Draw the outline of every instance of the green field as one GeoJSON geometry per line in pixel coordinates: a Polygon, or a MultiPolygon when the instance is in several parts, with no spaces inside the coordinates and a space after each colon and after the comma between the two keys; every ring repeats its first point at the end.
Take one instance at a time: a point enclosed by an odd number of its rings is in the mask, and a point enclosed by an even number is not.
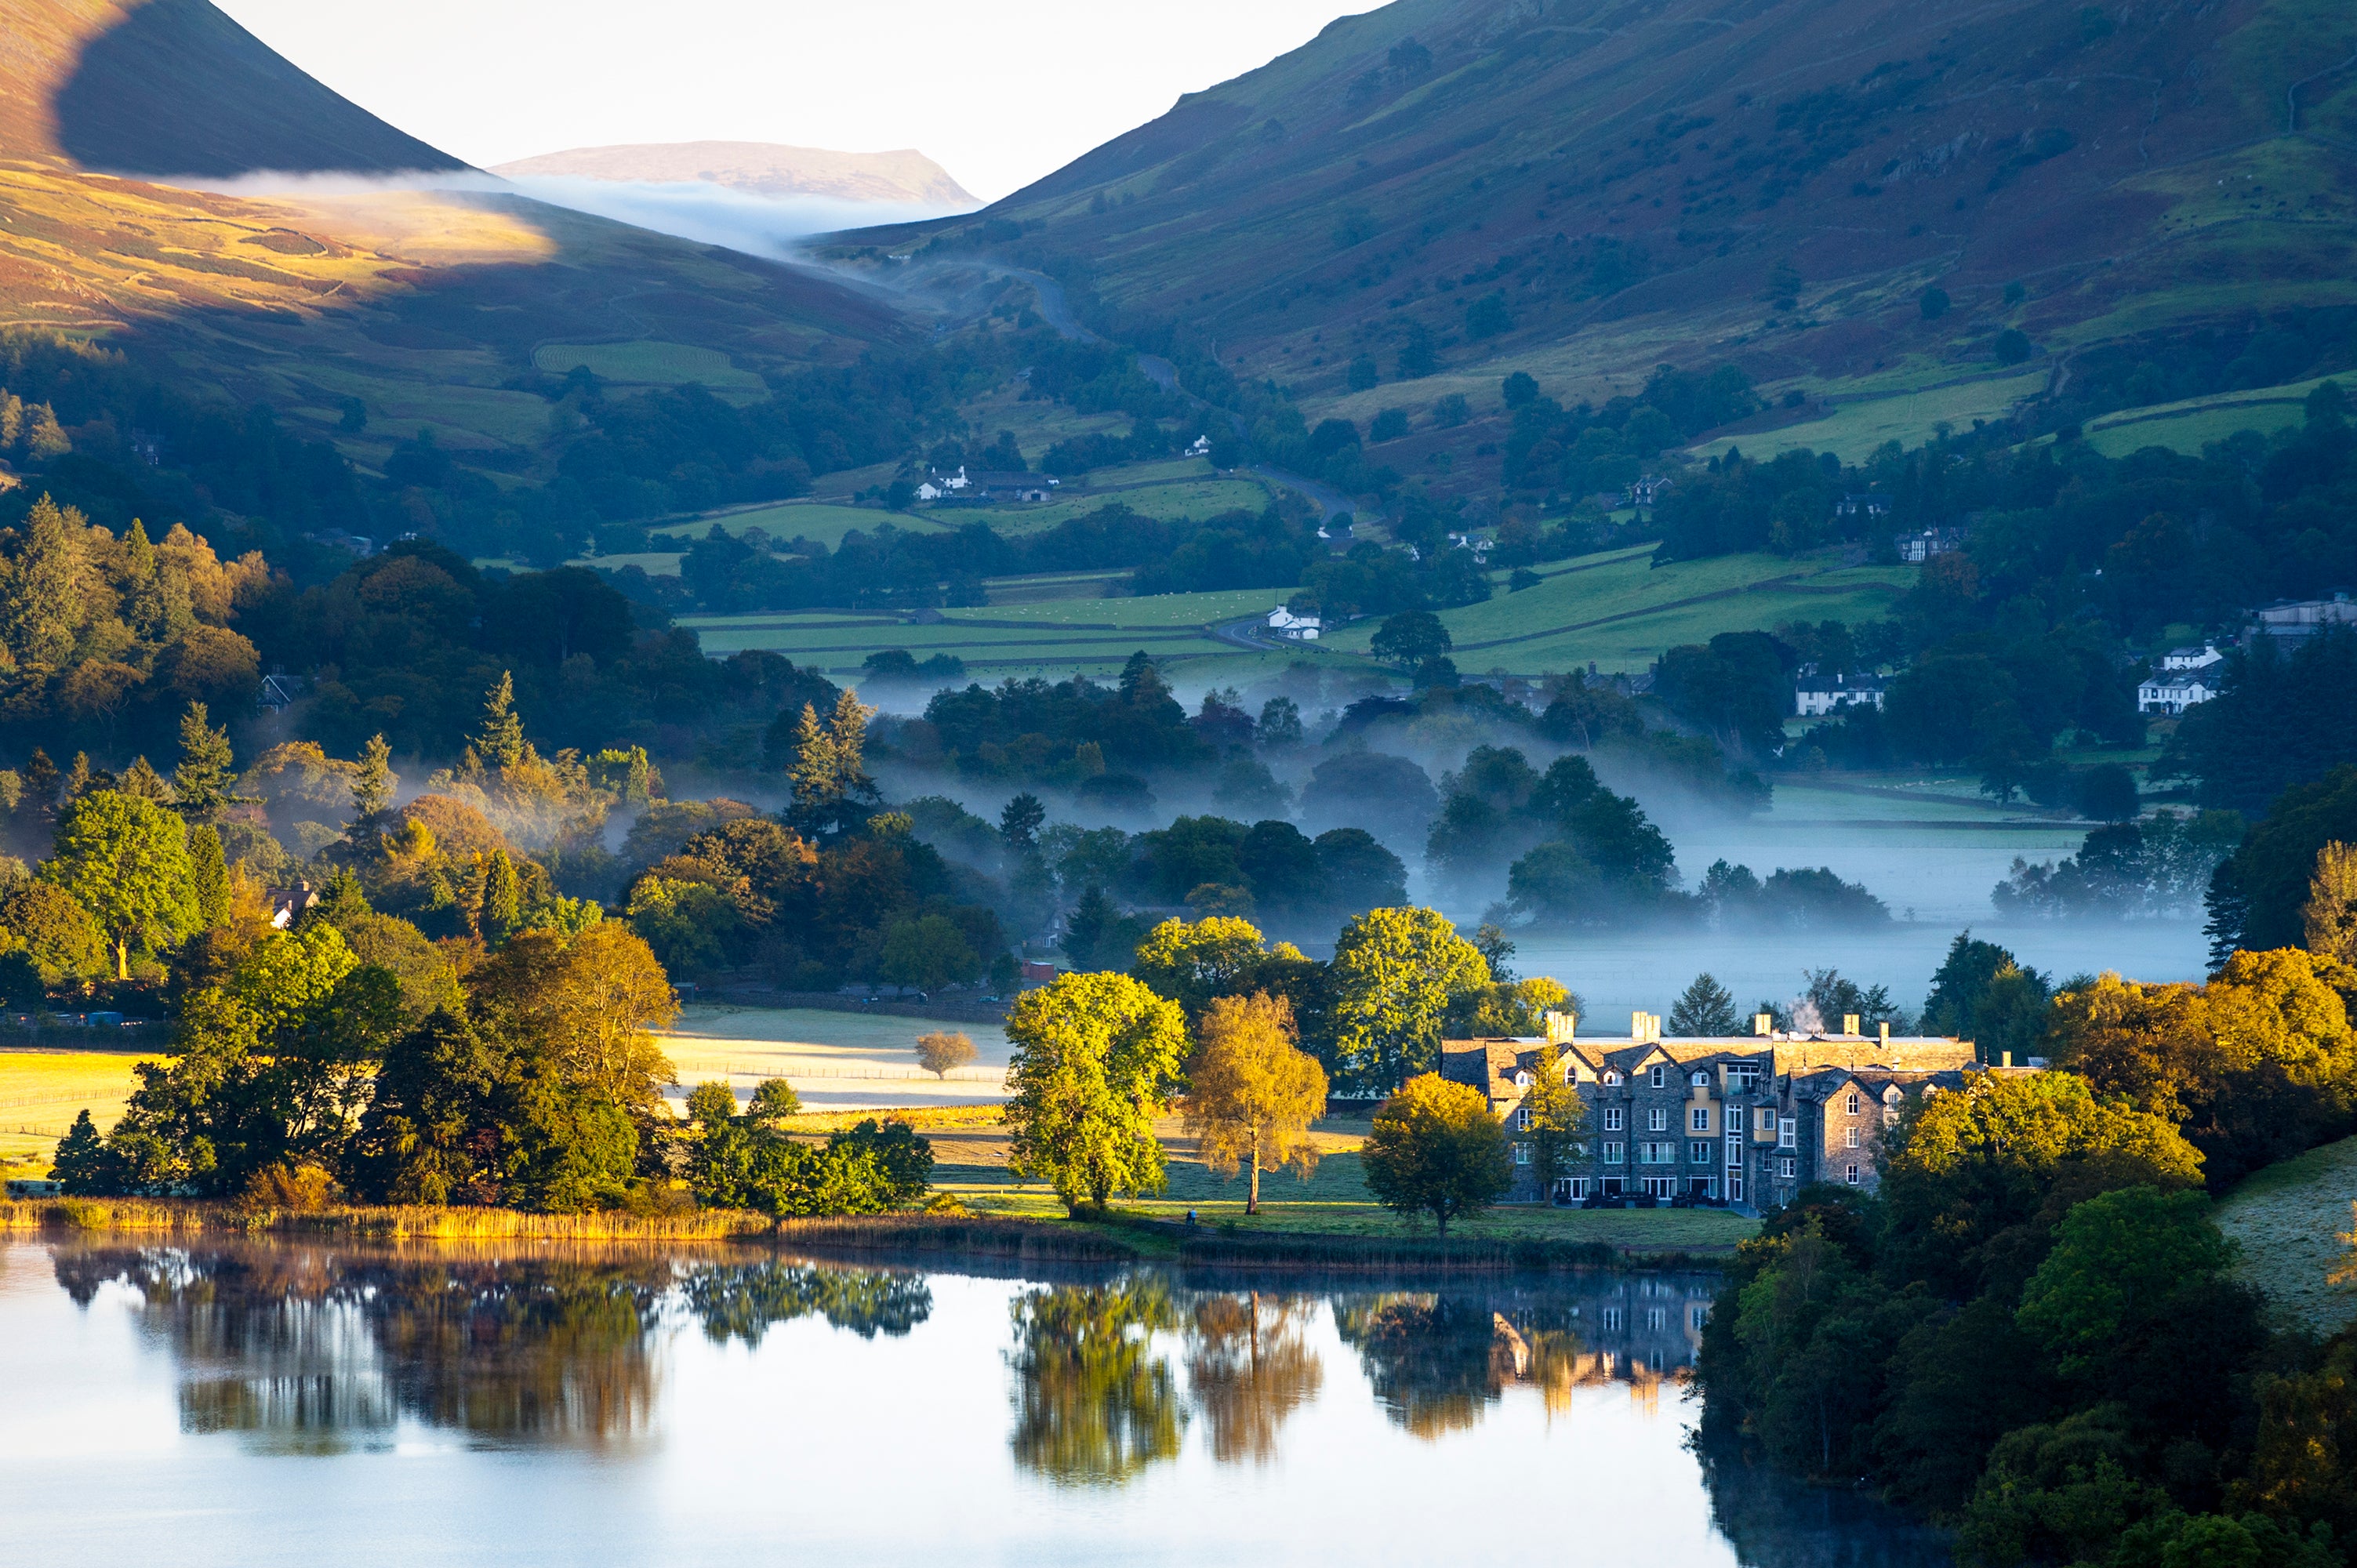
{"type": "Polygon", "coordinates": [[[603,380],[628,385],[682,385],[697,382],[716,392],[730,390],[765,394],[767,386],[756,373],[737,367],[726,354],[714,349],[655,340],[600,344],[558,343],[543,345],[533,352],[534,364],[539,370],[560,374],[583,366],[603,380]]]}
{"type": "Polygon", "coordinates": [[[1122,470],[1106,468],[1088,477],[1088,489],[1081,493],[1063,493],[1050,502],[1006,506],[941,506],[921,513],[943,528],[984,522],[1004,535],[1040,531],[1116,502],[1144,515],[1165,521],[1205,520],[1236,509],[1259,513],[1269,502],[1269,491],[1258,479],[1207,477],[1109,487],[1106,478],[1122,470]]]}
{"type": "Polygon", "coordinates": [[[839,546],[845,535],[855,530],[871,533],[887,523],[906,532],[944,532],[951,524],[931,513],[920,511],[895,512],[874,507],[859,507],[820,501],[790,501],[662,521],[650,525],[651,535],[660,542],[665,539],[683,543],[705,537],[715,524],[733,537],[758,527],[778,542],[789,542],[800,536],[826,545],[831,550],[839,546]]]}
{"type": "MultiPolygon", "coordinates": [[[[1669,647],[1706,640],[1719,631],[1769,628],[1797,618],[1861,620],[1878,618],[1913,579],[1915,567],[1843,567],[1832,553],[1792,558],[1752,553],[1651,566],[1649,546],[1590,557],[1554,570],[1539,585],[1516,593],[1501,593],[1486,603],[1441,613],[1456,644],[1454,660],[1468,672],[1496,667],[1524,674],[1594,662],[1608,671],[1641,670],[1669,647]]],[[[1321,645],[1331,651],[1363,652],[1379,623],[1369,621],[1340,630],[1321,645]]]]}
{"type": "Polygon", "coordinates": [[[2198,455],[2205,444],[2225,439],[2247,428],[2269,433],[2303,423],[2305,398],[2325,377],[2279,386],[2248,390],[2118,412],[2089,421],[2084,431],[2089,445],[2108,456],[2117,457],[2148,446],[2160,446],[2189,455],[2198,455]]]}
{"type": "Polygon", "coordinates": [[[58,1139],[67,1132],[80,1110],[89,1109],[101,1129],[110,1128],[123,1112],[125,1099],[137,1085],[132,1068],[141,1059],[154,1059],[155,1053],[0,1048],[0,1167],[10,1167],[14,1175],[45,1171],[58,1139]]]}
{"type": "MultiPolygon", "coordinates": [[[[947,652],[964,660],[974,675],[987,680],[1030,671],[1052,675],[1111,672],[1141,649],[1166,661],[1218,660],[1223,679],[1245,679],[1278,654],[1243,649],[1215,639],[1206,627],[1262,612],[1282,603],[1287,590],[1272,588],[1125,598],[1059,597],[946,611],[938,623],[911,625],[896,616],[862,617],[847,612],[680,618],[678,624],[697,630],[706,653],[722,656],[748,649],[766,649],[839,674],[856,672],[869,652],[903,648],[920,658],[947,652]]],[[[1054,579],[1004,580],[1037,592],[1054,579]]],[[[1102,590],[1103,575],[1075,575],[1102,590]]]]}
{"type": "Polygon", "coordinates": [[[2350,1138],[2266,1168],[2251,1176],[2219,1207],[2216,1217],[2220,1228],[2239,1245],[2244,1276],[2266,1294],[2275,1311],[2323,1337],[2357,1320],[2357,1284],[2334,1286],[2326,1278],[2335,1268],[2352,1261],[2345,1234],[2357,1225],[2357,1138],[2350,1138]]]}
{"type": "MultiPolygon", "coordinates": [[[[1263,1174],[1261,1214],[1245,1216],[1246,1177],[1221,1177],[1203,1165],[1176,1120],[1157,1123],[1157,1133],[1164,1147],[1168,1183],[1158,1196],[1118,1201],[1120,1210],[1175,1220],[1194,1208],[1204,1224],[1269,1234],[1337,1234],[1369,1237],[1432,1236],[1430,1220],[1404,1219],[1376,1204],[1365,1187],[1358,1150],[1365,1122],[1321,1121],[1312,1132],[1323,1157],[1307,1181],[1287,1172],[1263,1174]]],[[[1469,1240],[1535,1238],[1661,1249],[1726,1248],[1757,1232],[1757,1222],[1722,1210],[1585,1210],[1509,1204],[1458,1224],[1450,1233],[1469,1240]]],[[[1052,1192],[1037,1183],[1018,1183],[1006,1171],[1006,1136],[1003,1124],[927,1129],[936,1153],[935,1185],[980,1213],[1060,1219],[1065,1211],[1052,1192]]]]}
{"type": "Polygon", "coordinates": [[[1721,436],[1691,450],[1697,459],[1721,456],[1731,446],[1739,446],[1747,456],[1765,458],[1796,448],[1835,452],[1846,462],[1861,462],[1886,441],[1895,440],[1910,448],[1931,438],[1942,423],[1959,430],[1969,429],[1973,419],[1995,420],[2007,414],[2016,402],[2040,393],[2049,377],[2046,369],[1923,386],[1844,383],[1839,402],[1820,418],[1752,434],[1721,436]]]}

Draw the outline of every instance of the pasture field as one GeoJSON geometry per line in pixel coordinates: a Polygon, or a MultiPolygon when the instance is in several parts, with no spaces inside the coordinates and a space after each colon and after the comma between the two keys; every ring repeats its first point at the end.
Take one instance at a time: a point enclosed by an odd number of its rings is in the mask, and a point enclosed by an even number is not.
{"type": "Polygon", "coordinates": [[[763,1079],[784,1077],[812,1111],[855,1111],[878,1106],[945,1107],[997,1103],[1005,1099],[1002,1077],[1009,1056],[1004,1030],[996,1026],[822,1010],[695,1005],[659,1038],[682,1083],[674,1097],[683,1101],[690,1085],[725,1079],[745,1096],[763,1079]],[[935,1030],[963,1031],[977,1048],[978,1061],[941,1079],[919,1068],[914,1052],[917,1036],[935,1030]]]}
{"type": "MultiPolygon", "coordinates": [[[[1453,658],[1468,672],[1499,667],[1526,674],[1594,661],[1606,671],[1641,670],[1668,647],[1701,641],[1720,631],[1769,628],[1794,618],[1862,620],[1880,616],[1913,579],[1913,566],[1846,567],[1831,553],[1792,558],[1759,553],[1651,566],[1648,547],[1583,559],[1519,593],[1501,593],[1482,604],[1440,613],[1456,643],[1453,658]]],[[[1320,646],[1335,651],[1363,654],[1380,621],[1370,620],[1339,630],[1320,646]]]]}
{"type": "Polygon", "coordinates": [[[2266,1294],[2276,1313],[2323,1337],[2357,1320],[2357,1284],[2334,1286],[2326,1276],[2352,1260],[2350,1244],[2341,1238],[2357,1226],[2357,1136],[2313,1150],[2255,1173],[2219,1206],[2215,1218],[2222,1230],[2240,1246],[2239,1268],[2245,1279],[2266,1294]]]}
{"type": "MultiPolygon", "coordinates": [[[[1222,1177],[1202,1164],[1193,1140],[1173,1117],[1157,1122],[1156,1133],[1164,1149],[1168,1185],[1161,1195],[1116,1200],[1117,1209],[1164,1219],[1179,1219],[1192,1208],[1206,1226],[1233,1225],[1239,1231],[1273,1234],[1339,1234],[1378,1238],[1433,1234],[1430,1220],[1405,1219],[1378,1205],[1366,1188],[1358,1152],[1369,1125],[1365,1122],[1329,1118],[1314,1125],[1311,1135],[1322,1154],[1317,1171],[1306,1180],[1286,1171],[1263,1173],[1261,1214],[1245,1216],[1246,1176],[1222,1177]]],[[[1540,1238],[1573,1242],[1588,1241],[1662,1249],[1728,1247],[1757,1231],[1757,1222],[1723,1210],[1589,1210],[1506,1205],[1452,1227],[1451,1235],[1470,1240],[1540,1238]]],[[[925,1129],[936,1150],[935,1185],[979,1213],[1047,1219],[1063,1217],[1063,1206],[1042,1183],[1017,1181],[1006,1169],[1006,1132],[1003,1124],[984,1123],[925,1129]]]]}
{"type": "Polygon", "coordinates": [[[1257,513],[1268,505],[1270,492],[1263,483],[1251,478],[1224,478],[1206,474],[1193,478],[1107,486],[1106,478],[1120,471],[1109,468],[1088,475],[1085,489],[1079,481],[1068,481],[1057,499],[1049,502],[1000,506],[943,505],[921,513],[944,529],[979,521],[1007,536],[1037,532],[1118,502],[1141,514],[1167,521],[1184,519],[1200,521],[1239,509],[1257,513]]]}
{"type": "Polygon", "coordinates": [[[857,507],[822,501],[794,500],[664,520],[649,525],[651,538],[684,543],[705,537],[716,523],[733,537],[757,526],[777,541],[791,541],[799,536],[826,544],[830,550],[838,547],[845,534],[855,530],[871,533],[886,523],[909,532],[945,532],[949,525],[930,513],[895,512],[871,507],[857,507]]]}
{"type": "Polygon", "coordinates": [[[2047,368],[2041,366],[2015,374],[1984,377],[1918,387],[1844,384],[1840,401],[1821,418],[1752,434],[1721,436],[1691,449],[1697,459],[1722,456],[1730,446],[1738,446],[1749,456],[1765,458],[1796,448],[1836,452],[1846,462],[1860,462],[1886,441],[1897,440],[1910,448],[1931,438],[1942,424],[1966,430],[1975,417],[1990,421],[2007,415],[2015,403],[2042,392],[2048,378],[2047,368]]]}
{"type": "Polygon", "coordinates": [[[123,1112],[125,1099],[138,1084],[132,1069],[137,1061],[157,1059],[156,1051],[60,1050],[0,1047],[0,1165],[45,1171],[58,1140],[70,1129],[78,1112],[87,1107],[102,1131],[111,1128],[123,1112]]]}
{"type": "Polygon", "coordinates": [[[2198,455],[2205,444],[2224,439],[2247,428],[2266,433],[2300,424],[2304,419],[2304,400],[2326,377],[2294,383],[2215,394],[2212,396],[2121,411],[2089,421],[2084,428],[2087,443],[2108,456],[2117,457],[2147,446],[2160,446],[2189,455],[2198,455]]]}
{"type": "MultiPolygon", "coordinates": [[[[953,653],[985,682],[1033,671],[1053,676],[1114,671],[1140,648],[1162,660],[1233,661],[1240,679],[1271,655],[1221,641],[1205,629],[1209,625],[1261,613],[1283,602],[1287,589],[1249,589],[1134,598],[1031,597],[1056,579],[1014,579],[1028,601],[946,611],[939,622],[909,625],[897,617],[863,618],[845,612],[680,618],[679,624],[697,630],[706,652],[722,656],[747,649],[766,649],[836,673],[856,672],[870,652],[903,648],[920,659],[938,653],[953,653]]],[[[1103,575],[1078,575],[1095,594],[1103,592],[1103,575]]]]}
{"type": "Polygon", "coordinates": [[[536,368],[557,375],[583,366],[601,379],[621,384],[672,386],[698,383],[715,392],[739,391],[766,394],[767,387],[759,375],[734,365],[728,355],[716,349],[651,339],[611,343],[555,343],[541,345],[533,355],[536,368]]]}

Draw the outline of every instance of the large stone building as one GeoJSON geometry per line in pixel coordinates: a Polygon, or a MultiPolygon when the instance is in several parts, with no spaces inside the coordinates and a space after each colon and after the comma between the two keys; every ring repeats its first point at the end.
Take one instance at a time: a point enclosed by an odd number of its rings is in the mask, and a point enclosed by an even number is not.
{"type": "Polygon", "coordinates": [[[1981,1070],[1972,1043],[1947,1037],[1861,1034],[1853,1015],[1839,1034],[1789,1035],[1774,1031],[1763,1014],[1749,1036],[1663,1038],[1658,1016],[1637,1013],[1628,1037],[1580,1038],[1569,1015],[1549,1015],[1549,1038],[1478,1038],[1443,1042],[1442,1076],[1481,1090],[1508,1129],[1519,1176],[1514,1198],[1573,1203],[1644,1195],[1662,1199],[1684,1196],[1758,1208],[1783,1202],[1801,1187],[1820,1180],[1872,1189],[1878,1183],[1876,1155],[1886,1129],[1896,1123],[1909,1097],[1934,1088],[1961,1088],[1965,1071],[1981,1070]],[[1512,1134],[1526,1129],[1519,1109],[1549,1039],[1588,1110],[1584,1154],[1551,1194],[1541,1194],[1528,1174],[1530,1145],[1512,1134]]]}

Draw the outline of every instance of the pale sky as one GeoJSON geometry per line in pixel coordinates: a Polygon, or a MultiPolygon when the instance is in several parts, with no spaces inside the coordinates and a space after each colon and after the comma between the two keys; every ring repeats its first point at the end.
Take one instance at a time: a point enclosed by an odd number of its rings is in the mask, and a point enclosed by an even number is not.
{"type": "Polygon", "coordinates": [[[393,6],[336,0],[216,0],[238,22],[324,83],[414,135],[479,166],[581,145],[738,139],[866,152],[916,146],[985,201],[1007,194],[1114,135],[1163,114],[1178,96],[1237,75],[1306,42],[1334,17],[1374,8],[1369,0],[411,0],[393,6]]]}

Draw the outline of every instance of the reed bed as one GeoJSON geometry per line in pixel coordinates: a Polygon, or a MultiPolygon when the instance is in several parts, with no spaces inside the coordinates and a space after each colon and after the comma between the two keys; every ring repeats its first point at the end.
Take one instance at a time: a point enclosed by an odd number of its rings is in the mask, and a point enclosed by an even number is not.
{"type": "Polygon", "coordinates": [[[509,1240],[697,1241],[722,1240],[766,1234],[772,1223],[766,1216],[741,1211],[702,1209],[654,1215],[606,1211],[578,1214],[538,1214],[502,1209],[432,1208],[427,1206],[332,1207],[313,1210],[270,1209],[194,1200],[61,1197],[0,1202],[0,1230],[235,1235],[278,1234],[417,1240],[509,1240]]]}

